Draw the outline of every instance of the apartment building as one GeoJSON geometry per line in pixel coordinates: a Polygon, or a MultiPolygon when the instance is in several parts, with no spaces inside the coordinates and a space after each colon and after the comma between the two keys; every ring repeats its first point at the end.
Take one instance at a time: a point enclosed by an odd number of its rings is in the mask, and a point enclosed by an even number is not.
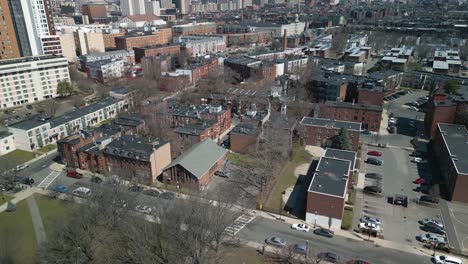
{"type": "Polygon", "coordinates": [[[106,83],[120,78],[124,76],[124,60],[107,59],[105,60],[100,60],[87,63],[86,68],[87,76],[100,82],[101,83],[106,83]]]}
{"type": "Polygon", "coordinates": [[[12,15],[10,12],[7,0],[0,0],[0,25],[3,25],[2,32],[0,36],[0,40],[3,45],[0,45],[0,60],[9,59],[20,57],[20,51],[19,47],[15,33],[15,29],[13,24],[12,15]]]}
{"type": "Polygon", "coordinates": [[[172,42],[172,33],[170,28],[166,28],[164,29],[160,29],[154,32],[142,34],[136,34],[117,37],[115,39],[116,44],[116,48],[120,50],[131,50],[135,48],[148,46],[151,45],[166,44],[172,42]]]}
{"type": "Polygon", "coordinates": [[[103,60],[121,60],[125,63],[131,64],[135,62],[134,50],[127,51],[125,50],[115,50],[117,51],[99,52],[92,53],[85,55],[83,55],[79,57],[80,64],[80,68],[78,68],[82,71],[86,71],[87,65],[92,62],[103,60]]]}
{"type": "Polygon", "coordinates": [[[43,55],[41,56],[29,57],[5,60],[0,61],[0,108],[6,108],[43,100],[47,98],[51,98],[56,96],[57,83],[61,81],[66,81],[70,82],[69,72],[67,59],[55,56],[43,55]]]}
{"type": "Polygon", "coordinates": [[[220,52],[226,50],[226,43],[224,37],[212,36],[187,36],[183,35],[174,38],[174,42],[180,42],[185,49],[188,55],[195,57],[207,55],[207,54],[220,52]]]}
{"type": "Polygon", "coordinates": [[[318,114],[318,118],[323,118],[335,120],[349,121],[354,122],[362,122],[362,129],[370,130],[375,132],[379,132],[380,126],[383,107],[376,105],[368,105],[351,103],[347,102],[332,101],[328,101],[319,105],[318,114]]]}
{"type": "Polygon", "coordinates": [[[12,133],[6,131],[2,131],[1,133],[0,131],[0,155],[3,155],[13,151],[16,149],[14,139],[14,137],[12,133]]]}
{"type": "Polygon", "coordinates": [[[135,54],[135,62],[140,63],[142,58],[148,56],[156,56],[168,54],[179,56],[181,47],[180,43],[172,43],[174,44],[155,45],[142,47],[134,48],[135,54]]]}
{"type": "Polygon", "coordinates": [[[37,117],[12,124],[8,127],[8,131],[15,137],[15,142],[16,148],[29,151],[37,149],[47,145],[55,143],[58,140],[68,136],[85,128],[99,125],[101,121],[116,117],[118,113],[128,105],[128,101],[112,98],[106,98],[82,108],[76,109],[59,116],[48,119],[44,117],[37,117]]]}
{"type": "Polygon", "coordinates": [[[217,26],[216,23],[210,22],[202,22],[200,23],[194,22],[190,24],[176,25],[172,26],[172,31],[174,36],[185,35],[198,35],[215,34],[217,30],[217,26]]]}
{"type": "Polygon", "coordinates": [[[310,145],[322,147],[332,147],[333,139],[340,133],[341,129],[346,129],[349,138],[352,144],[352,151],[357,151],[358,150],[361,127],[361,123],[355,122],[351,122],[327,119],[322,118],[304,117],[300,123],[299,132],[305,143],[305,144],[310,145]]]}

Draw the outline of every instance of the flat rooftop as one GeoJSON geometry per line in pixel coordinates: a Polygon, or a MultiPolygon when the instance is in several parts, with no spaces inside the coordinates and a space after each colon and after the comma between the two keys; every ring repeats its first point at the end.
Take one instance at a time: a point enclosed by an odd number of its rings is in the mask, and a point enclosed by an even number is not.
{"type": "Polygon", "coordinates": [[[438,123],[438,130],[440,131],[449,153],[454,164],[456,168],[459,173],[468,174],[468,132],[466,128],[462,125],[447,124],[443,123],[438,123]]]}
{"type": "Polygon", "coordinates": [[[24,57],[12,59],[0,60],[0,66],[13,64],[40,61],[52,59],[64,59],[64,57],[55,55],[40,55],[38,56],[24,57]]]}
{"type": "Polygon", "coordinates": [[[349,151],[331,148],[327,148],[324,154],[325,157],[336,158],[350,161],[351,162],[351,166],[350,169],[354,171],[355,161],[357,157],[357,153],[353,151],[349,151]]]}
{"type": "Polygon", "coordinates": [[[302,126],[303,125],[318,126],[324,127],[335,128],[339,129],[344,128],[351,130],[355,130],[360,131],[361,125],[361,123],[344,121],[335,120],[320,118],[308,117],[304,117],[301,121],[302,126]]]}
{"type": "Polygon", "coordinates": [[[322,193],[322,194],[340,197],[344,197],[346,192],[348,178],[348,174],[350,169],[350,161],[334,158],[322,157],[319,162],[308,191],[311,192],[322,193]]]}
{"type": "Polygon", "coordinates": [[[381,112],[383,108],[382,106],[374,105],[359,104],[347,102],[331,101],[326,101],[324,104],[331,107],[344,108],[350,108],[360,110],[380,111],[381,112]]]}

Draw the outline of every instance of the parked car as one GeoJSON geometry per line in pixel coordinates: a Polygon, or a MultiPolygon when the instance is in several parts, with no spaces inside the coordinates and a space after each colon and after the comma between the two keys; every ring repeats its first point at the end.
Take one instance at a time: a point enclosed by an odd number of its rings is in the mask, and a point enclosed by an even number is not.
{"type": "Polygon", "coordinates": [[[370,262],[362,260],[351,260],[346,264],[371,264],[370,262]]]}
{"type": "Polygon", "coordinates": [[[436,264],[461,264],[463,263],[461,259],[454,257],[442,255],[440,256],[433,256],[431,260],[436,264]]]}
{"type": "Polygon", "coordinates": [[[381,180],[383,177],[383,175],[378,173],[366,173],[365,176],[365,178],[376,179],[381,180]]]}
{"type": "Polygon", "coordinates": [[[423,184],[427,181],[423,178],[419,178],[415,180],[414,179],[413,183],[418,184],[423,184]]]}
{"type": "Polygon", "coordinates": [[[388,123],[395,124],[397,123],[397,119],[394,117],[390,117],[388,121],[388,123]]]}
{"type": "Polygon", "coordinates": [[[406,207],[407,207],[408,203],[408,199],[407,196],[402,195],[398,195],[398,194],[394,196],[393,203],[395,205],[400,205],[406,207]]]}
{"type": "Polygon", "coordinates": [[[363,190],[366,193],[377,193],[377,194],[382,192],[382,189],[380,187],[376,186],[365,186],[363,190]]]}
{"type": "Polygon", "coordinates": [[[148,196],[158,197],[160,194],[161,193],[157,191],[152,189],[147,189],[149,190],[145,190],[141,193],[148,196]]]}
{"type": "Polygon", "coordinates": [[[368,153],[367,151],[367,155],[374,156],[380,156],[378,157],[382,156],[382,153],[378,151],[369,151],[368,153]]]}
{"type": "Polygon", "coordinates": [[[412,161],[412,162],[417,163],[421,163],[421,164],[425,163],[429,162],[428,161],[419,157],[414,157],[412,161]]]}
{"type": "Polygon", "coordinates": [[[61,193],[65,193],[68,192],[68,188],[63,185],[55,185],[52,189],[57,192],[61,193]]]}
{"type": "Polygon", "coordinates": [[[410,155],[410,156],[417,157],[425,158],[427,157],[427,153],[425,152],[417,151],[413,151],[410,155]]]}
{"type": "Polygon", "coordinates": [[[334,236],[334,232],[330,230],[322,228],[318,228],[313,231],[314,234],[326,237],[331,238],[334,236]]]}
{"type": "Polygon", "coordinates": [[[307,255],[308,253],[308,248],[307,244],[294,244],[292,248],[293,252],[300,253],[298,254],[307,255]]]}
{"type": "Polygon", "coordinates": [[[94,176],[91,178],[91,182],[98,184],[102,183],[103,181],[100,177],[96,176],[94,176]]]}
{"type": "Polygon", "coordinates": [[[376,232],[380,232],[381,228],[380,229],[380,225],[375,224],[371,223],[361,223],[357,226],[361,229],[369,230],[372,231],[376,232]]]}
{"type": "Polygon", "coordinates": [[[13,169],[17,172],[23,170],[29,167],[27,164],[19,164],[21,165],[18,165],[13,169]]]}
{"type": "Polygon", "coordinates": [[[29,109],[33,109],[33,106],[31,105],[26,105],[26,108],[29,109]]]}
{"type": "Polygon", "coordinates": [[[67,171],[67,176],[72,178],[81,179],[83,176],[84,175],[75,171],[69,171],[68,173],[67,171]]]}
{"type": "Polygon", "coordinates": [[[139,192],[143,191],[144,188],[141,186],[137,185],[133,185],[129,187],[128,190],[134,192],[139,192]]]}
{"type": "Polygon", "coordinates": [[[316,256],[322,261],[326,261],[332,263],[338,263],[340,260],[339,256],[336,254],[332,252],[323,252],[321,253],[320,253],[316,256]]]}
{"type": "Polygon", "coordinates": [[[375,158],[367,158],[366,162],[369,164],[380,166],[383,165],[383,161],[375,158]]]}
{"type": "Polygon", "coordinates": [[[217,171],[216,170],[215,175],[221,177],[228,178],[228,176],[225,172],[221,171],[217,171]]]}
{"type": "Polygon", "coordinates": [[[440,228],[444,228],[444,227],[443,223],[437,220],[429,218],[425,218],[421,220],[421,224],[426,226],[427,225],[432,225],[440,228]]]}
{"type": "Polygon", "coordinates": [[[362,223],[370,223],[378,225],[381,225],[381,221],[377,218],[373,217],[366,216],[362,217],[360,219],[361,224],[362,223]]]}
{"type": "Polygon", "coordinates": [[[286,244],[285,240],[283,238],[275,236],[274,236],[267,238],[265,241],[267,244],[279,247],[284,247],[286,244]]]}
{"type": "Polygon", "coordinates": [[[171,192],[164,192],[160,194],[159,197],[160,198],[166,200],[173,200],[175,198],[175,194],[171,192]]]}
{"type": "Polygon", "coordinates": [[[442,235],[446,235],[446,231],[442,228],[435,226],[424,225],[422,228],[423,231],[424,229],[424,231],[436,234],[442,235]]]}
{"type": "Polygon", "coordinates": [[[438,243],[446,243],[446,239],[443,237],[428,233],[424,233],[426,234],[421,234],[416,237],[417,240],[424,243],[433,243],[431,244],[438,243]]]}
{"type": "Polygon", "coordinates": [[[83,187],[78,187],[77,189],[73,190],[72,194],[74,194],[74,195],[83,197],[88,196],[91,194],[91,190],[89,188],[83,187]]]}
{"type": "Polygon", "coordinates": [[[148,214],[150,214],[152,210],[149,206],[141,205],[137,205],[135,208],[135,210],[141,213],[148,214]]]}
{"type": "Polygon", "coordinates": [[[30,177],[27,177],[23,179],[22,182],[23,184],[30,185],[34,184],[34,179],[30,177]]]}
{"type": "Polygon", "coordinates": [[[363,130],[361,133],[365,135],[372,135],[372,132],[369,130],[363,130]]]}
{"type": "Polygon", "coordinates": [[[426,195],[424,195],[419,198],[419,202],[425,202],[427,203],[438,204],[439,202],[438,198],[426,195]]]}
{"type": "Polygon", "coordinates": [[[308,225],[300,223],[301,224],[292,224],[291,227],[293,229],[304,232],[309,232],[309,228],[310,229],[308,225]]]}
{"type": "Polygon", "coordinates": [[[414,111],[419,111],[419,109],[418,108],[414,106],[411,106],[407,108],[414,111]]]}

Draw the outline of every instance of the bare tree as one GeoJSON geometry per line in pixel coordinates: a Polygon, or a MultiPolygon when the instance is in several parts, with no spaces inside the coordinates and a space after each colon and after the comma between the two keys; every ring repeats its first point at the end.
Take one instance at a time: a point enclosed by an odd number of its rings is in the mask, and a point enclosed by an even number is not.
{"type": "Polygon", "coordinates": [[[47,116],[48,117],[54,117],[59,107],[59,105],[54,99],[50,99],[46,101],[45,101],[39,105],[38,109],[39,111],[43,111],[47,116]]]}

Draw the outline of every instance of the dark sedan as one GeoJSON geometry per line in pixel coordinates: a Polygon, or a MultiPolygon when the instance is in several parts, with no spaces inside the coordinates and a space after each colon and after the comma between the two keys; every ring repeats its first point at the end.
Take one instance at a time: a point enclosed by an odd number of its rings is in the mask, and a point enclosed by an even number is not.
{"type": "Polygon", "coordinates": [[[330,238],[332,238],[334,236],[334,232],[330,230],[322,228],[319,228],[314,230],[314,234],[327,237],[330,238]]]}
{"type": "Polygon", "coordinates": [[[375,158],[369,158],[365,161],[369,164],[380,166],[383,165],[383,161],[375,158]]]}

